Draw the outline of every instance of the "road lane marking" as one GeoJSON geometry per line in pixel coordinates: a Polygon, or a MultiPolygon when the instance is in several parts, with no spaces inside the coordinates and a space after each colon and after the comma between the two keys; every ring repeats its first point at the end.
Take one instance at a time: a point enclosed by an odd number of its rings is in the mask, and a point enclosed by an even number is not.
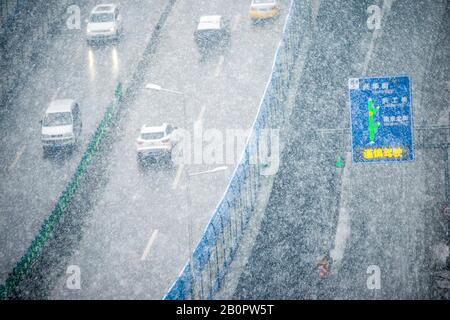
{"type": "Polygon", "coordinates": [[[341,187],[339,213],[338,222],[335,237],[334,246],[332,250],[330,251],[330,255],[335,266],[334,269],[338,270],[343,257],[346,245],[347,240],[350,234],[351,219],[350,218],[347,201],[349,201],[350,193],[350,187],[349,185],[350,179],[348,178],[348,167],[351,161],[351,153],[347,151],[345,158],[345,165],[343,169],[342,175],[342,183],[341,187]],[[344,177],[347,177],[345,180],[344,177]]]}
{"type": "Polygon", "coordinates": [[[238,23],[239,23],[241,18],[241,14],[237,14],[234,18],[234,20],[232,26],[231,31],[235,31],[237,29],[238,23]]]}
{"type": "Polygon", "coordinates": [[[203,105],[198,117],[196,122],[200,122],[200,124],[203,120],[204,114],[206,110],[206,106],[204,105],[203,105]]]}
{"type": "Polygon", "coordinates": [[[13,161],[9,167],[9,171],[12,171],[14,169],[23,153],[25,151],[26,145],[24,144],[19,148],[13,161]]]}
{"type": "Polygon", "coordinates": [[[143,253],[141,257],[141,261],[143,261],[146,259],[150,252],[150,250],[152,246],[155,241],[158,234],[158,230],[154,230],[151,236],[143,253]]]}
{"type": "Polygon", "coordinates": [[[172,185],[172,190],[174,190],[178,187],[181,177],[181,175],[184,169],[184,164],[180,164],[178,167],[175,178],[172,185]]]}
{"type": "Polygon", "coordinates": [[[61,90],[61,87],[59,87],[55,92],[53,96],[52,97],[52,101],[56,99],[58,95],[61,90]]]}
{"type": "Polygon", "coordinates": [[[224,61],[224,57],[222,54],[219,58],[219,60],[218,65],[217,65],[214,73],[214,77],[218,77],[220,74],[221,73],[224,61]]]}

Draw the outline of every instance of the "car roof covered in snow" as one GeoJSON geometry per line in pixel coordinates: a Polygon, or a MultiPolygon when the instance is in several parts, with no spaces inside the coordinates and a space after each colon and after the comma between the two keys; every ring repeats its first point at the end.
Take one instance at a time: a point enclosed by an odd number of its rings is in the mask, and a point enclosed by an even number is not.
{"type": "Polygon", "coordinates": [[[113,12],[115,10],[116,6],[115,4],[103,4],[95,6],[93,10],[91,11],[94,13],[111,12],[113,12]]]}
{"type": "Polygon", "coordinates": [[[164,123],[160,126],[153,126],[143,125],[141,129],[141,133],[149,133],[164,132],[167,126],[167,123],[164,123]]]}
{"type": "Polygon", "coordinates": [[[46,111],[46,113],[52,113],[67,112],[71,112],[71,107],[74,102],[74,100],[72,99],[59,99],[57,100],[53,100],[50,104],[46,111]]]}
{"type": "Polygon", "coordinates": [[[276,4],[277,1],[275,0],[252,0],[252,5],[257,5],[261,4],[262,5],[272,4],[276,4]]]}
{"type": "Polygon", "coordinates": [[[197,29],[198,30],[205,30],[220,29],[220,22],[222,17],[219,15],[211,15],[207,16],[201,16],[199,22],[197,29]]]}

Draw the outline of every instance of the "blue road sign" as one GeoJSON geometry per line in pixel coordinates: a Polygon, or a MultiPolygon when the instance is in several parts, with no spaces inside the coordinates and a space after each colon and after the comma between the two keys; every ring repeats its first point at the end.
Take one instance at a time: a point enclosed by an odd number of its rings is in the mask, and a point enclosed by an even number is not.
{"type": "Polygon", "coordinates": [[[356,78],[349,79],[349,95],[351,112],[352,158],[353,162],[359,162],[368,163],[410,161],[414,159],[413,140],[413,123],[411,105],[411,82],[409,77],[405,76],[390,77],[356,78]]]}

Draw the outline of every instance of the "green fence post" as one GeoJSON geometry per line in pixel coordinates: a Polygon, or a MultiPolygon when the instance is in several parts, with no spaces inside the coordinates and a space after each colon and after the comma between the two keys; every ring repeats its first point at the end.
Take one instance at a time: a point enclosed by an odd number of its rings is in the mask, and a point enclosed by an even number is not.
{"type": "Polygon", "coordinates": [[[118,82],[118,83],[115,89],[115,94],[116,102],[121,102],[123,94],[122,90],[122,86],[121,82],[118,82]]]}

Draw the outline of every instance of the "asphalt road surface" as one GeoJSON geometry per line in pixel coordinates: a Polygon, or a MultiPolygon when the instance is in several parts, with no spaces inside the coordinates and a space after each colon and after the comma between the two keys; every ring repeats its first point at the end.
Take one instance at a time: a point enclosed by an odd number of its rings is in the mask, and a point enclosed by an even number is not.
{"type": "Polygon", "coordinates": [[[404,299],[433,298],[431,273],[438,259],[436,255],[437,247],[444,243],[445,236],[440,211],[445,201],[444,151],[437,149],[416,149],[414,161],[409,163],[358,165],[350,163],[350,137],[337,130],[323,131],[319,129],[349,128],[349,110],[347,94],[347,82],[349,78],[362,76],[409,75],[412,79],[414,120],[416,125],[446,124],[448,119],[450,30],[448,1],[384,1],[386,11],[383,17],[381,31],[376,34],[366,26],[368,6],[374,1],[322,1],[316,21],[315,34],[301,79],[297,102],[291,121],[294,128],[283,152],[281,164],[257,239],[233,297],[239,299],[404,299]],[[329,278],[320,281],[316,264],[329,251],[334,260],[329,278]],[[376,290],[366,284],[374,267],[380,271],[380,287],[376,290]],[[346,165],[340,178],[335,167],[336,155],[345,156],[346,165]]]}
{"type": "MultiPolygon", "coordinates": [[[[213,1],[202,2],[192,1],[177,1],[163,29],[159,45],[148,70],[143,70],[145,80],[121,123],[121,134],[111,151],[107,175],[108,181],[105,188],[96,192],[96,205],[89,213],[79,246],[61,269],[53,271],[61,275],[52,287],[49,299],[93,299],[122,298],[161,299],[182,269],[212,214],[225,189],[239,157],[229,164],[227,170],[206,175],[191,176],[187,175],[225,165],[221,162],[178,165],[174,166],[154,165],[142,170],[138,167],[134,142],[143,124],[158,125],[167,122],[193,133],[194,121],[205,130],[213,129],[225,135],[227,129],[248,129],[254,120],[259,103],[270,75],[275,51],[280,40],[288,2],[282,0],[282,9],[280,17],[268,23],[252,25],[248,16],[249,3],[213,1]],[[230,21],[231,33],[231,42],[229,46],[215,52],[205,60],[201,58],[193,38],[193,34],[200,15],[221,14],[230,21]],[[70,290],[66,284],[68,277],[65,271],[69,265],[79,266],[81,273],[81,290],[70,290]],[[145,84],[152,82],[165,88],[184,92],[186,104],[186,119],[183,110],[183,100],[180,96],[163,92],[155,92],[144,89],[145,84]]],[[[242,148],[237,148],[234,153],[240,155],[242,148]]]]}
{"type": "Polygon", "coordinates": [[[7,103],[8,110],[0,120],[0,138],[2,146],[0,153],[0,201],[1,205],[0,226],[0,282],[4,282],[8,274],[31,243],[44,219],[49,215],[58,198],[74,171],[89,140],[113,96],[114,88],[118,80],[124,81],[137,64],[155,25],[165,5],[165,1],[159,0],[150,2],[140,0],[121,4],[124,23],[124,36],[118,44],[95,47],[87,46],[85,36],[86,20],[96,1],[76,1],[81,10],[82,30],[68,30],[63,24],[61,32],[52,39],[45,51],[39,54],[42,59],[36,69],[7,103]],[[58,98],[71,98],[78,99],[81,109],[83,125],[82,142],[73,153],[59,153],[44,158],[40,139],[41,135],[39,122],[51,100],[58,98]]]}

